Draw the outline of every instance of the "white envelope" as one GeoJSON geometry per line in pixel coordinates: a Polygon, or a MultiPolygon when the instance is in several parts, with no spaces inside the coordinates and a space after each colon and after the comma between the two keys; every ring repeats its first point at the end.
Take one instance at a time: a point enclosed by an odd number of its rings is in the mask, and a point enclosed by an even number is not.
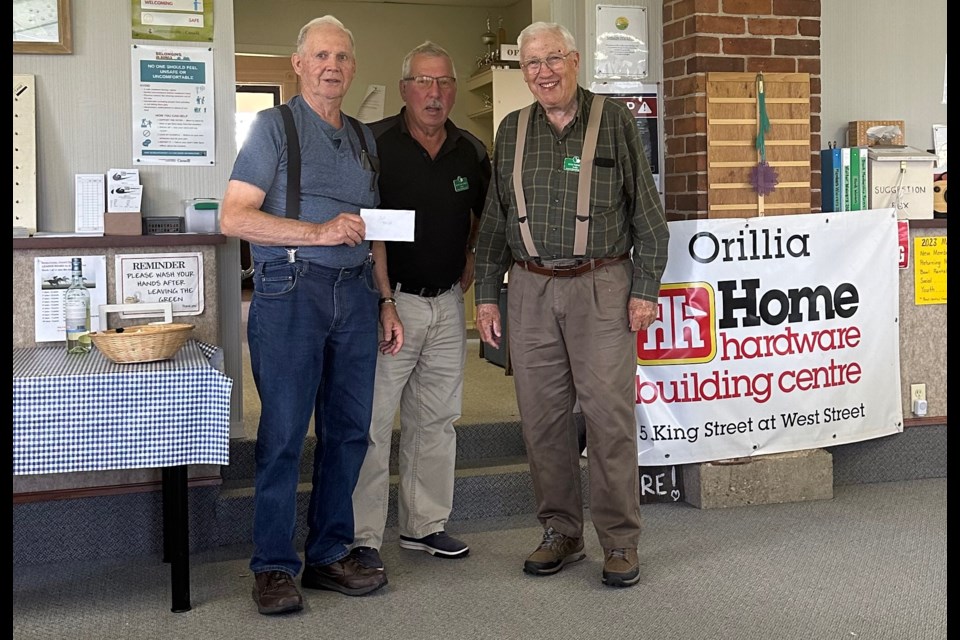
{"type": "Polygon", "coordinates": [[[361,209],[360,214],[364,221],[366,226],[365,240],[390,241],[403,241],[410,242],[414,241],[415,211],[411,210],[367,209],[361,209]]]}

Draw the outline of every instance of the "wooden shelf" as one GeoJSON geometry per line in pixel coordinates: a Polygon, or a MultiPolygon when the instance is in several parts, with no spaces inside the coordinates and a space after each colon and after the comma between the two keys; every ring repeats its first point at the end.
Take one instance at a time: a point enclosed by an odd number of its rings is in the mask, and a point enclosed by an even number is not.
{"type": "Polygon", "coordinates": [[[470,77],[467,81],[466,86],[471,91],[476,90],[492,83],[492,72],[491,68],[488,68],[470,77]]]}
{"type": "Polygon", "coordinates": [[[491,117],[493,112],[492,106],[490,106],[468,114],[468,118],[475,119],[487,117],[491,117]]]}

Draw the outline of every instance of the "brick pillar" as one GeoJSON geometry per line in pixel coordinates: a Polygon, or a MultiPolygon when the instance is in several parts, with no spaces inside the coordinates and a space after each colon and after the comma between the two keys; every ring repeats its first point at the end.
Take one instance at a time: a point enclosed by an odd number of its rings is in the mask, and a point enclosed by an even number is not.
{"type": "Polygon", "coordinates": [[[811,206],[815,211],[820,208],[820,30],[820,0],[663,0],[663,72],[665,163],[665,207],[668,220],[705,218],[708,205],[706,134],[706,72],[809,72],[811,79],[811,206]]]}

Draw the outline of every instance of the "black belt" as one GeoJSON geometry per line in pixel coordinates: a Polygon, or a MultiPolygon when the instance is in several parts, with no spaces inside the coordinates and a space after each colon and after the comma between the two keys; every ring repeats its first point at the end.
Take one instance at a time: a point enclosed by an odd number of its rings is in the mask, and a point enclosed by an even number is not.
{"type": "Polygon", "coordinates": [[[559,266],[548,266],[533,260],[526,261],[516,260],[515,263],[520,267],[533,273],[553,277],[575,277],[592,271],[600,267],[620,262],[629,258],[629,254],[624,254],[620,256],[611,258],[579,259],[571,265],[559,266]]]}
{"type": "MultiPolygon", "coordinates": [[[[426,287],[410,287],[402,284],[400,292],[429,298],[436,297],[445,293],[451,290],[452,285],[445,287],[436,288],[426,287]]],[[[393,288],[396,292],[396,287],[393,288]]]]}

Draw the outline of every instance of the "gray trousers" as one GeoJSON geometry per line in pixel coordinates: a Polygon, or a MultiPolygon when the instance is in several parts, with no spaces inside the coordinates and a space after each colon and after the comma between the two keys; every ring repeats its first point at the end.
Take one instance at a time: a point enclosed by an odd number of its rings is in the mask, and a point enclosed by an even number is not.
{"type": "Polygon", "coordinates": [[[369,445],[353,495],[355,526],[354,546],[381,547],[388,513],[391,438],[398,408],[400,420],[398,526],[400,535],[418,538],[443,530],[452,508],[456,453],[455,421],[461,417],[463,377],[466,354],[466,338],[463,292],[458,282],[450,291],[431,299],[401,292],[395,294],[398,313],[404,328],[404,345],[396,356],[378,354],[369,445]]]}
{"type": "Polygon", "coordinates": [[[579,463],[580,450],[572,409],[578,399],[585,418],[590,491],[588,508],[602,548],[637,548],[641,528],[640,497],[635,409],[636,333],[630,331],[627,310],[633,265],[628,259],[573,278],[554,278],[531,273],[514,265],[508,277],[508,337],[518,403],[537,504],[537,515],[542,525],[572,537],[582,537],[584,522],[579,463]]]}

